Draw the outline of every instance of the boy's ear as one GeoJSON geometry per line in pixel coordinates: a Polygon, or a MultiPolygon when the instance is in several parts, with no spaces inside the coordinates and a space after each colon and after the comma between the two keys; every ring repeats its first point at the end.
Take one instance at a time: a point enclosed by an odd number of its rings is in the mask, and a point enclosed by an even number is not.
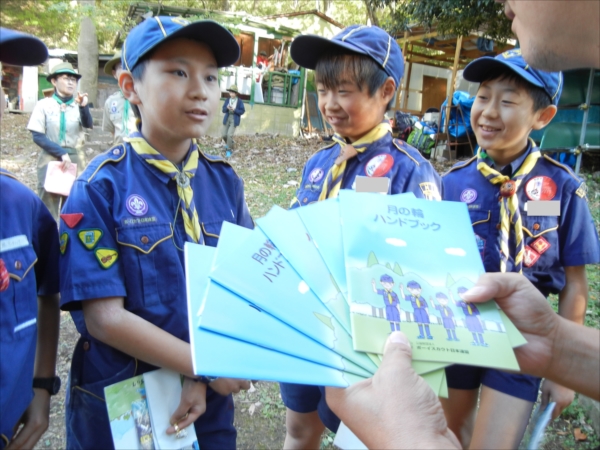
{"type": "Polygon", "coordinates": [[[545,127],[555,116],[557,112],[557,107],[554,105],[550,105],[543,109],[536,112],[536,118],[534,122],[533,129],[539,130],[545,127]]]}
{"type": "Polygon", "coordinates": [[[382,96],[386,103],[389,103],[393,98],[396,92],[396,84],[393,78],[392,77],[388,77],[385,81],[381,88],[382,96]]]}
{"type": "Polygon", "coordinates": [[[124,96],[130,103],[138,105],[142,103],[136,91],[135,87],[135,83],[132,74],[128,71],[122,71],[119,76],[118,81],[119,86],[124,96]]]}

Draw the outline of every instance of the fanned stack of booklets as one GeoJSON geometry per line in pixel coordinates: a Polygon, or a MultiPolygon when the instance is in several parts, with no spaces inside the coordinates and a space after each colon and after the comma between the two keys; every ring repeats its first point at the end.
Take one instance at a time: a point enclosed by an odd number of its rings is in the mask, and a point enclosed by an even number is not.
{"type": "Polygon", "coordinates": [[[224,222],[217,248],[186,243],[185,249],[190,335],[195,372],[202,375],[276,381],[325,386],[346,387],[373,375],[380,364],[385,341],[393,330],[401,330],[409,337],[413,350],[413,367],[441,397],[448,395],[443,367],[456,363],[511,370],[519,370],[513,349],[526,341],[493,302],[475,305],[463,301],[462,294],[473,286],[484,269],[466,205],[454,202],[435,202],[417,199],[412,194],[384,195],[341,190],[339,197],[292,210],[273,207],[266,216],[256,221],[257,226],[253,231],[224,222]]]}

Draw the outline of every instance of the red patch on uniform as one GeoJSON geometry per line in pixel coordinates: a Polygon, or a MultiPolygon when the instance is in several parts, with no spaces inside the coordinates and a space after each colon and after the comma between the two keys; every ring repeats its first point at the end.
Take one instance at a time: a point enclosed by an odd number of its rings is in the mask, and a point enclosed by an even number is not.
{"type": "Polygon", "coordinates": [[[524,260],[523,263],[526,267],[532,267],[537,261],[540,257],[540,254],[538,253],[529,246],[525,246],[524,260]]]}
{"type": "Polygon", "coordinates": [[[4,261],[0,257],[0,292],[2,292],[7,290],[9,286],[10,280],[9,274],[6,268],[4,261]]]}
{"type": "Polygon", "coordinates": [[[544,237],[540,237],[531,243],[531,247],[541,255],[542,254],[551,247],[551,245],[544,237]]]}
{"type": "Polygon", "coordinates": [[[531,200],[536,201],[544,201],[551,200],[555,197],[557,190],[557,186],[555,182],[550,178],[545,176],[539,176],[533,178],[527,182],[525,189],[527,197],[531,200]]]}
{"type": "Polygon", "coordinates": [[[392,168],[394,164],[394,158],[389,154],[381,154],[376,156],[369,160],[365,166],[365,174],[370,177],[381,177],[387,174],[392,168]]]}
{"type": "Polygon", "coordinates": [[[72,213],[70,214],[60,214],[61,219],[62,219],[69,228],[73,228],[80,222],[84,215],[83,213],[72,213]]]}

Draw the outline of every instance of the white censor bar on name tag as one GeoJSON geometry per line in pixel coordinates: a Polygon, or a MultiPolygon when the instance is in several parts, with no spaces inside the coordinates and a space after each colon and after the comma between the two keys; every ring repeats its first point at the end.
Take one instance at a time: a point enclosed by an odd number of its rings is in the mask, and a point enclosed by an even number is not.
{"type": "Polygon", "coordinates": [[[527,216],[560,216],[560,200],[554,200],[552,201],[528,201],[526,205],[527,216]]]}
{"type": "Polygon", "coordinates": [[[357,176],[355,180],[356,184],[355,187],[355,192],[366,192],[387,194],[389,190],[390,179],[386,177],[373,177],[357,176]]]}

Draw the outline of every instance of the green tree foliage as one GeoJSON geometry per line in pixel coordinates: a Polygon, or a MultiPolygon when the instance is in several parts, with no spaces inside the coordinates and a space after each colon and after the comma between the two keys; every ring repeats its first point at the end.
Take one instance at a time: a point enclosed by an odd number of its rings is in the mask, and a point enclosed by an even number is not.
{"type": "Polygon", "coordinates": [[[395,263],[393,271],[400,276],[404,276],[403,272],[399,264],[397,263],[395,263]]]}
{"type": "Polygon", "coordinates": [[[389,262],[387,263],[386,263],[385,267],[386,265],[386,269],[387,268],[390,270],[392,270],[391,264],[389,262]]]}
{"type": "MultiPolygon", "coordinates": [[[[76,0],[0,0],[0,19],[2,26],[36,35],[51,48],[77,49],[80,22],[83,16],[91,17],[97,29],[100,53],[112,53],[116,34],[120,31],[128,31],[135,23],[126,23],[125,18],[130,6],[144,2],[136,0],[95,0],[92,5],[76,0]]],[[[256,17],[303,11],[318,10],[344,25],[365,24],[367,19],[365,0],[184,0],[155,0],[147,3],[211,11],[243,12],[256,17]]]]}
{"type": "Polygon", "coordinates": [[[375,265],[379,264],[378,260],[374,252],[372,250],[369,254],[367,262],[367,267],[371,267],[375,265]]]}
{"type": "Polygon", "coordinates": [[[380,24],[389,31],[401,35],[409,24],[415,24],[427,27],[436,26],[439,35],[467,35],[471,32],[479,30],[485,32],[486,36],[495,40],[504,41],[512,37],[511,24],[504,14],[504,6],[492,0],[408,0],[402,1],[390,0],[365,0],[375,8],[381,8],[386,7],[391,8],[389,13],[380,24]]]}
{"type": "Polygon", "coordinates": [[[446,287],[449,288],[455,284],[456,283],[454,279],[453,278],[450,273],[447,274],[446,287]]]}

